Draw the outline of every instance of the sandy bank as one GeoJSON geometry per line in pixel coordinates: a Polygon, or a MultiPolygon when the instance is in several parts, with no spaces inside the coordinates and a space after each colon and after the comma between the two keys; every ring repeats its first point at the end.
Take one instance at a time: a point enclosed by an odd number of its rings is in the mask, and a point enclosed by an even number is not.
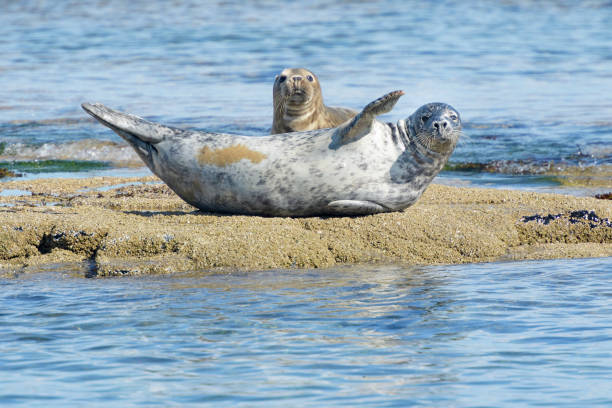
{"type": "Polygon", "coordinates": [[[103,177],[84,179],[54,179],[0,182],[0,270],[7,274],[35,265],[63,262],[89,261],[89,275],[94,276],[174,272],[190,270],[297,268],[331,267],[338,264],[375,262],[421,264],[443,264],[506,260],[612,256],[612,201],[559,195],[487,189],[461,188],[432,185],[417,204],[403,212],[351,218],[273,218],[217,215],[198,212],[180,199],[156,178],[116,178],[103,177]]]}

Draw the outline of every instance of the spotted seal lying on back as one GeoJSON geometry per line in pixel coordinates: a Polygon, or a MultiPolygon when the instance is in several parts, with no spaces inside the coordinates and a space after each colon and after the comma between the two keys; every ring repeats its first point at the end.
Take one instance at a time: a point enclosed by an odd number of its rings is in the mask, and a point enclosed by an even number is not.
{"type": "Polygon", "coordinates": [[[280,74],[276,76],[273,88],[273,105],[274,113],[271,134],[285,133],[335,127],[352,118],[359,113],[351,109],[338,107],[329,107],[324,104],[320,84],[316,75],[310,71],[303,68],[286,68],[280,74]]]}
{"type": "Polygon", "coordinates": [[[442,168],[454,149],[461,132],[461,120],[457,111],[449,105],[441,103],[427,103],[406,119],[393,124],[385,124],[376,120],[376,116],[390,111],[403,92],[394,91],[368,104],[353,120],[336,128],[256,137],[177,129],[150,122],[135,116],[110,109],[100,104],[82,104],[83,109],[130,143],[148,167],[185,201],[203,211],[272,216],[360,215],[402,210],[415,202],[442,168]]]}

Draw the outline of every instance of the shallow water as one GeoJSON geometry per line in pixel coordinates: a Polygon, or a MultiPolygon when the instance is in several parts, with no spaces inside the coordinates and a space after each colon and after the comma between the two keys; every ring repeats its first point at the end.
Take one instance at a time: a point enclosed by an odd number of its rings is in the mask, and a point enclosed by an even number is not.
{"type": "MultiPolygon", "coordinates": [[[[407,92],[393,111],[382,119],[393,121],[404,118],[425,102],[445,101],[462,112],[466,136],[450,160],[453,164],[472,163],[488,165],[483,181],[482,172],[449,172],[448,177],[478,185],[504,186],[507,177],[488,177],[492,174],[510,175],[512,187],[539,189],[528,178],[552,168],[574,166],[599,168],[612,165],[612,101],[605,96],[612,94],[612,5],[607,1],[531,1],[527,0],[452,2],[358,1],[295,3],[272,1],[241,2],[235,1],[211,2],[175,1],[170,4],[145,1],[49,2],[33,1],[7,2],[0,16],[0,47],[4,52],[0,64],[0,167],[11,167],[14,160],[30,161],[47,159],[101,162],[122,168],[141,164],[135,154],[112,132],[89,119],[78,105],[85,101],[96,101],[155,120],[179,126],[255,135],[268,134],[272,116],[271,89],[274,75],[286,66],[305,66],[319,74],[327,104],[359,108],[387,91],[400,88],[407,92]]],[[[612,188],[612,171],[608,170],[596,186],[604,190],[612,188]]],[[[560,186],[564,180],[542,179],[544,188],[560,186]]],[[[98,170],[83,165],[82,170],[95,174],[98,170]]],[[[32,175],[31,169],[16,170],[32,175]]],[[[48,165],[47,171],[62,171],[48,165]]]]}
{"type": "Polygon", "coordinates": [[[29,407],[102,406],[284,406],[316,407],[349,406],[506,407],[527,406],[584,407],[612,405],[612,258],[424,267],[357,267],[328,270],[252,272],[247,274],[107,279],[83,279],[67,273],[47,272],[0,280],[0,350],[0,405],[29,407]]]}

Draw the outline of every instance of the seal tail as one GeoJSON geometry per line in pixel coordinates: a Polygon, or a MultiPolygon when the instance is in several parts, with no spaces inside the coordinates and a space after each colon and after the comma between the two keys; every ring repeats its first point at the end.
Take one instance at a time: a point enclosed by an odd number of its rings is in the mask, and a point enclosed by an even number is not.
{"type": "Polygon", "coordinates": [[[161,142],[167,137],[178,133],[173,129],[162,125],[147,121],[139,117],[113,110],[101,104],[96,104],[82,103],[82,108],[102,124],[108,127],[129,143],[144,162],[155,174],[154,165],[154,158],[158,152],[155,145],[161,142]]]}
{"type": "Polygon", "coordinates": [[[145,120],[137,116],[117,111],[98,103],[93,104],[83,103],[81,106],[86,112],[96,119],[102,124],[108,127],[132,144],[142,142],[150,144],[156,144],[162,141],[168,136],[172,135],[176,132],[168,127],[145,120]]]}

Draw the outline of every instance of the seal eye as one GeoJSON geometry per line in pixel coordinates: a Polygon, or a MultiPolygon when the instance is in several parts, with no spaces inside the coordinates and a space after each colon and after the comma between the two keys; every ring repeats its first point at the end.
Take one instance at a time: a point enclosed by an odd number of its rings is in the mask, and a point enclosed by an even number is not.
{"type": "Polygon", "coordinates": [[[314,80],[313,76],[311,75],[307,75],[307,77],[308,81],[313,82],[314,80]]]}
{"type": "Polygon", "coordinates": [[[285,81],[287,77],[285,75],[281,75],[279,78],[279,83],[281,83],[285,81]]]}
{"type": "Polygon", "coordinates": [[[421,118],[422,122],[425,124],[428,120],[431,117],[428,115],[423,115],[421,118]]]}
{"type": "Polygon", "coordinates": [[[456,121],[458,117],[456,116],[458,115],[452,114],[450,116],[451,120],[456,121]]]}

